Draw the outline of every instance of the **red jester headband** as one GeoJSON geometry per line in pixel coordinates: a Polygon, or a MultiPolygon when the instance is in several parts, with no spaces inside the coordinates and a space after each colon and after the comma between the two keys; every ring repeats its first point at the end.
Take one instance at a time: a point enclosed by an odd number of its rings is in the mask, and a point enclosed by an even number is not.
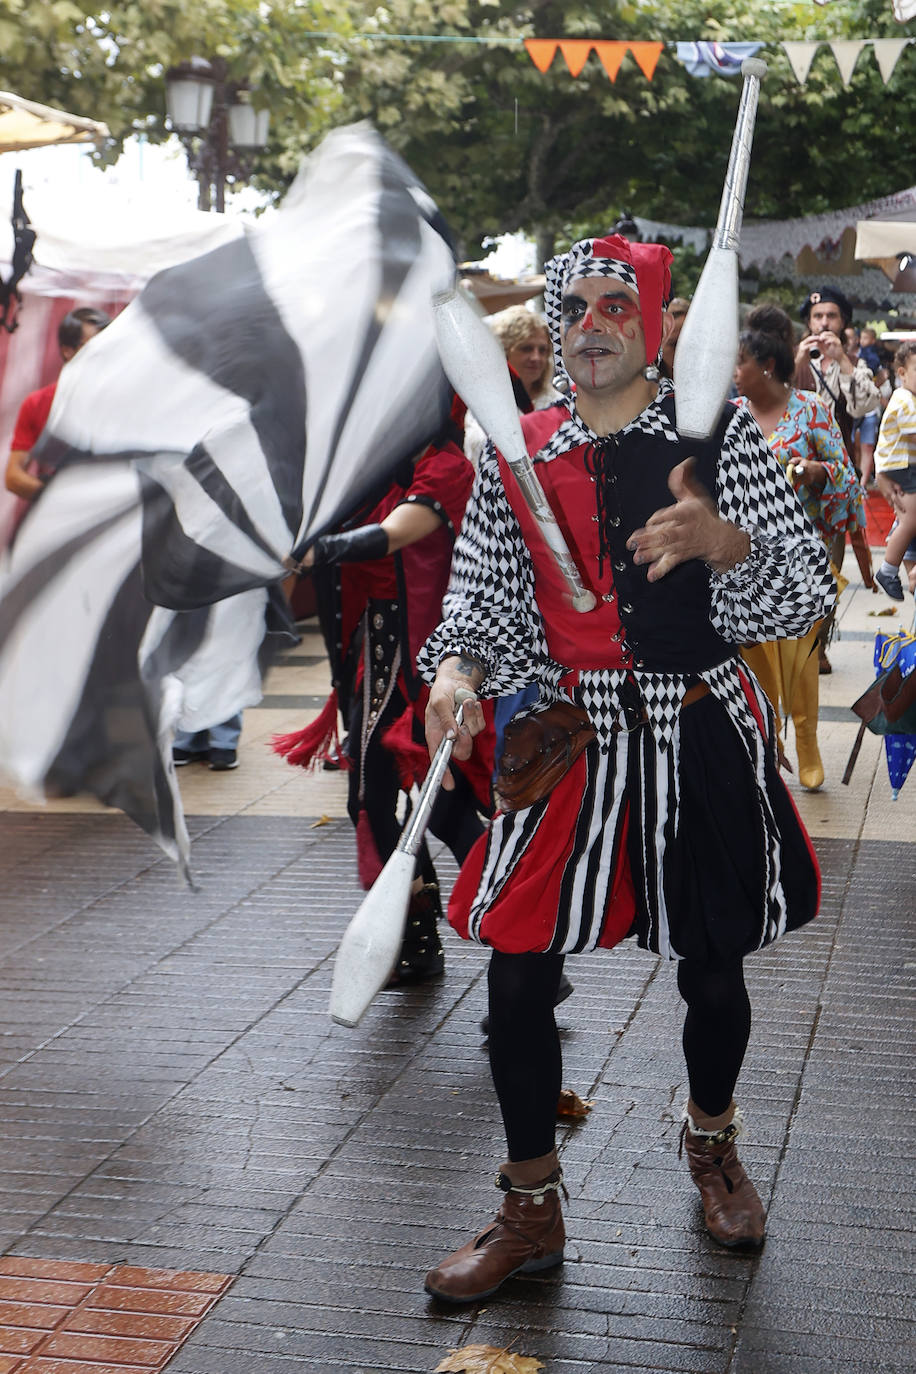
{"type": "Polygon", "coordinates": [[[602,238],[577,241],[569,251],[546,262],[545,310],[557,357],[561,357],[562,344],[561,327],[562,298],[570,283],[580,277],[603,276],[620,280],[638,294],[645,339],[647,364],[655,364],[661,344],[663,312],[671,290],[670,274],[671,252],[665,245],[633,242],[616,233],[602,238]]]}

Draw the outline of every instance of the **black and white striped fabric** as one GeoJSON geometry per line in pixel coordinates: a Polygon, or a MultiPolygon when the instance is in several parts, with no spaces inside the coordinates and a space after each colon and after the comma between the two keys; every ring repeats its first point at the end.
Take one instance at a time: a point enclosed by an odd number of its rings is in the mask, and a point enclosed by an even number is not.
{"type": "Polygon", "coordinates": [[[455,259],[447,230],[425,189],[371,127],[355,126],[331,134],[307,163],[278,213],[241,229],[236,239],[153,278],[138,298],[64,369],[39,454],[54,474],[0,562],[0,772],[30,793],[89,791],[126,811],[183,863],[189,851],[171,759],[172,733],[214,725],[260,699],[260,656],[278,584],[312,541],[385,481],[399,462],[421,450],[448,420],[450,396],[435,344],[431,296],[454,283],[455,259]]]}
{"type": "MultiPolygon", "coordinates": [[[[680,801],[680,718],[675,725],[670,747],[661,748],[650,732],[621,732],[613,737],[609,749],[585,751],[586,779],[578,804],[576,839],[564,864],[549,952],[576,953],[594,949],[600,941],[612,895],[618,883],[621,854],[638,852],[641,860],[631,868],[637,897],[639,943],[668,960],[682,958],[683,925],[674,931],[674,914],[669,909],[670,885],[665,880],[668,849],[677,830],[680,801]],[[640,843],[627,845],[627,832],[639,826],[640,843]]],[[[759,848],[754,857],[764,876],[763,889],[742,913],[744,954],[764,947],[786,932],[789,910],[782,879],[779,828],[766,783],[766,756],[774,750],[774,737],[761,734],[732,665],[715,670],[715,694],[727,704],[758,783],[755,801],[762,824],[749,828],[759,848]]],[[[545,800],[523,810],[495,815],[488,834],[483,868],[468,919],[469,938],[486,943],[483,922],[541,828],[561,827],[545,800]]],[[[768,718],[766,695],[749,673],[744,678],[756,700],[759,717],[768,718]]]]}

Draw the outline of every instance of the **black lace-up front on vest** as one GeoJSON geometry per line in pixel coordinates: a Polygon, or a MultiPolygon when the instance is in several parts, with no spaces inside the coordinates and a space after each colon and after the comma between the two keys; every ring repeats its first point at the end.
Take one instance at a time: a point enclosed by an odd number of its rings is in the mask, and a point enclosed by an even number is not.
{"type": "Polygon", "coordinates": [[[616,478],[613,472],[613,462],[618,446],[618,438],[612,434],[588,445],[584,453],[584,463],[586,470],[594,480],[599,542],[599,557],[598,572],[599,580],[603,577],[606,563],[610,563],[612,530],[620,524],[619,506],[613,489],[616,478]]]}

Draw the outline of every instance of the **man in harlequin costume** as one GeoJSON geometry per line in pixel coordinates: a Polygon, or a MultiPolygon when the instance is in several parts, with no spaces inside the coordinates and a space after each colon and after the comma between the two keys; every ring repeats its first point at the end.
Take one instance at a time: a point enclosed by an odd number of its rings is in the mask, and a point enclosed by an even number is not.
{"type": "MultiPolygon", "coordinates": [[[[711,1235],[726,1246],[759,1246],[765,1232],[763,1207],[734,1147],[742,1125],[733,1094],[750,1032],[751,1014],[742,959],[814,917],[820,876],[809,841],[779,775],[776,727],[767,698],[739,657],[739,644],[802,633],[832,605],[834,586],[823,546],[751,416],[728,403],[709,441],[683,441],[676,431],[673,385],[657,371],[671,255],[665,246],[637,244],[615,235],[579,243],[547,264],[546,309],[558,355],[576,390],[565,402],[521,421],[536,468],[596,607],[577,615],[507,464],[491,445],[484,454],[455,552],[444,621],[425,645],[418,662],[432,684],[426,724],[430,749],[455,728],[455,692],[460,686],[489,697],[536,678],[543,702],[565,698],[585,709],[597,735],[546,796],[523,809],[499,813],[466,862],[454,889],[448,918],[462,935],[489,945],[490,1061],[509,1148],[497,1180],[505,1195],[496,1220],[427,1275],[427,1291],[453,1303],[485,1298],[512,1274],[548,1268],[563,1258],[562,1182],[553,1130],[562,1061],[552,1006],[566,955],[635,937],[640,945],[676,963],[678,988],[687,1005],[683,1039],[689,1088],[681,1137],[711,1235]]],[[[455,741],[454,757],[466,757],[482,724],[480,706],[471,704],[455,741]]]]}
{"type": "MultiPolygon", "coordinates": [[[[382,495],[371,496],[343,530],[318,538],[303,561],[303,570],[311,570],[316,584],[319,615],[331,663],[333,691],[319,718],[304,730],[274,739],[274,748],[295,765],[340,757],[336,729],[339,709],[347,725],[348,811],[356,830],[357,862],[362,884],[369,889],[396,846],[403,826],[397,815],[400,791],[422,781],[429,762],[423,738],[422,720],[428,692],[415,670],[416,652],[439,620],[455,537],[473,484],[473,470],[461,448],[464,406],[456,399],[448,432],[413,461],[403,463],[382,495]]],[[[439,793],[430,822],[431,832],[447,844],[460,864],[485,828],[480,813],[490,814],[493,759],[491,730],[487,747],[456,775],[455,789],[439,793]]],[[[425,845],[422,850],[402,948],[392,982],[416,982],[442,974],[444,959],[437,923],[441,910],[436,873],[425,845]]]]}

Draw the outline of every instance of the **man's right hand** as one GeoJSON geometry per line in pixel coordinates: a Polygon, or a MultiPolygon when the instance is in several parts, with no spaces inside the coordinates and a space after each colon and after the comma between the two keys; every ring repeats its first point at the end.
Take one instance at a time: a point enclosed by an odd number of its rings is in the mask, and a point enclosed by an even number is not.
{"type": "Polygon", "coordinates": [[[841,371],[850,372],[854,370],[846,352],[842,340],[829,329],[818,333],[805,336],[799,343],[795,357],[796,367],[819,360],[812,354],[820,354],[822,359],[828,364],[835,360],[840,366],[841,371]]]}
{"type": "MultiPolygon", "coordinates": [[[[456,708],[455,693],[462,688],[471,693],[475,693],[484,680],[485,672],[478,660],[466,655],[453,655],[441,662],[431,689],[425,717],[426,735],[430,756],[434,756],[443,738],[453,738],[453,757],[457,760],[464,760],[470,757],[473,746],[473,737],[486,728],[481,704],[475,699],[465,701],[462,725],[458,727],[455,716],[456,708]]],[[[447,773],[442,785],[447,791],[455,787],[452,779],[447,773]]]]}
{"type": "Polygon", "coordinates": [[[28,451],[14,450],[10,452],[5,472],[5,485],[8,490],[25,500],[34,500],[44,487],[44,482],[32,472],[28,470],[30,455],[28,451]]]}

